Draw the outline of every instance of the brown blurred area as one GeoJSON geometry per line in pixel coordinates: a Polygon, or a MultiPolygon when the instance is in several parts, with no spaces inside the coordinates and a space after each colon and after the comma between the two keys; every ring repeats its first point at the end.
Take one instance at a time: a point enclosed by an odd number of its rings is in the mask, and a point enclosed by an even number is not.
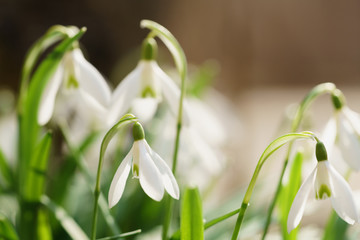
{"type": "MultiPolygon", "coordinates": [[[[360,77],[360,2],[355,0],[335,1],[322,0],[316,1],[286,1],[282,0],[264,1],[239,0],[219,1],[214,0],[152,1],[138,0],[110,1],[80,0],[76,1],[26,0],[0,0],[0,85],[17,90],[22,63],[27,50],[35,40],[41,36],[49,27],[55,24],[85,26],[89,29],[81,41],[87,52],[88,58],[105,76],[109,77],[116,63],[139,45],[148,32],[139,28],[140,19],[150,19],[158,22],[166,27],[176,36],[183,47],[190,63],[199,64],[210,58],[220,61],[221,73],[215,83],[216,87],[231,97],[246,89],[262,86],[288,86],[295,87],[306,84],[307,86],[326,81],[347,85],[358,84],[360,77]]],[[[119,82],[118,78],[111,81],[119,82]]]]}

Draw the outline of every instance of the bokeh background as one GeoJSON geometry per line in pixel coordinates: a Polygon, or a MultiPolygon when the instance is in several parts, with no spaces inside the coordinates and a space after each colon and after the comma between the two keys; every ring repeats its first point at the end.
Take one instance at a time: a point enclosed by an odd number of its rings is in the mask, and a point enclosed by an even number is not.
{"type": "MultiPolygon", "coordinates": [[[[190,63],[200,64],[209,59],[216,59],[220,63],[221,71],[215,83],[216,87],[225,93],[234,96],[247,89],[265,86],[303,86],[330,80],[339,84],[358,84],[360,75],[360,2],[355,0],[337,1],[287,1],[277,0],[269,1],[231,0],[226,1],[206,0],[192,0],[174,1],[156,0],[152,1],[136,0],[113,1],[109,0],[100,1],[88,0],[69,1],[21,0],[0,0],[0,68],[1,84],[17,90],[20,68],[27,50],[33,42],[54,24],[84,26],[88,27],[88,31],[81,41],[88,52],[89,59],[105,76],[110,77],[116,64],[140,44],[147,32],[139,28],[139,21],[145,18],[157,21],[169,29],[176,36],[183,47],[190,63]]],[[[109,79],[116,82],[120,79],[109,79]]]]}

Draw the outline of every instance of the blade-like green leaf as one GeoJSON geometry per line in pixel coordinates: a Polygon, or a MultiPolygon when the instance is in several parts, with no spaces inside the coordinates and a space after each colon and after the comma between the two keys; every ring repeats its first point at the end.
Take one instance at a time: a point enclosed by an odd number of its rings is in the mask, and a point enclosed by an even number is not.
{"type": "MultiPolygon", "coordinates": [[[[39,127],[37,123],[37,114],[41,97],[48,80],[52,77],[64,54],[72,47],[74,42],[78,40],[85,32],[85,28],[83,28],[75,36],[70,38],[68,37],[59,44],[42,62],[36,70],[32,78],[26,97],[23,102],[22,110],[19,114],[20,128],[19,145],[20,143],[19,155],[19,174],[21,178],[26,175],[26,172],[29,167],[30,161],[35,147],[38,141],[39,127]]],[[[20,179],[20,188],[24,184],[24,179],[20,179]]],[[[23,189],[19,190],[23,193],[23,189]]]]}
{"type": "Polygon", "coordinates": [[[13,179],[14,181],[12,169],[10,167],[6,158],[1,149],[0,150],[0,169],[1,177],[3,180],[6,187],[13,185],[13,179]]]}
{"type": "Polygon", "coordinates": [[[140,24],[141,27],[151,29],[152,33],[159,37],[164,43],[167,47],[171,53],[173,57],[177,68],[181,77],[181,79],[185,79],[186,78],[187,70],[187,64],[186,57],[183,50],[180,45],[176,39],[166,28],[159,24],[153,21],[149,20],[142,20],[140,24]]]}
{"type": "Polygon", "coordinates": [[[41,198],[41,203],[43,204],[53,213],[64,229],[69,235],[72,239],[77,240],[86,240],[90,239],[88,237],[78,225],[73,218],[71,218],[65,210],[59,206],[58,206],[53,202],[46,196],[43,195],[41,198]]]}
{"type": "Polygon", "coordinates": [[[25,186],[25,199],[29,201],[39,201],[44,191],[45,186],[45,180],[50,152],[52,139],[52,135],[49,131],[43,138],[35,150],[32,158],[30,164],[30,168],[28,172],[27,180],[25,186]]]}
{"type": "Polygon", "coordinates": [[[197,188],[187,188],[185,191],[182,204],[181,217],[181,226],[180,224],[181,238],[183,240],[197,240],[204,239],[204,229],[202,211],[202,203],[201,199],[200,194],[197,188]]]}
{"type": "Polygon", "coordinates": [[[294,229],[289,235],[287,229],[287,218],[293,201],[301,184],[301,178],[303,157],[303,153],[300,151],[298,151],[295,156],[292,162],[292,165],[290,170],[289,179],[288,183],[282,189],[279,196],[279,200],[278,204],[280,212],[280,221],[283,235],[283,239],[288,240],[295,240],[297,235],[298,229],[294,229]]]}
{"type": "Polygon", "coordinates": [[[24,94],[26,94],[30,78],[32,72],[34,67],[42,53],[52,45],[59,41],[65,37],[66,37],[66,27],[59,25],[55,25],[48,30],[41,38],[34,43],[26,55],[25,60],[22,71],[21,82],[20,94],[19,107],[19,111],[21,111],[21,107],[23,104],[24,94]]]}
{"type": "Polygon", "coordinates": [[[18,240],[19,238],[13,226],[9,220],[2,214],[0,214],[0,240],[18,240]]]}

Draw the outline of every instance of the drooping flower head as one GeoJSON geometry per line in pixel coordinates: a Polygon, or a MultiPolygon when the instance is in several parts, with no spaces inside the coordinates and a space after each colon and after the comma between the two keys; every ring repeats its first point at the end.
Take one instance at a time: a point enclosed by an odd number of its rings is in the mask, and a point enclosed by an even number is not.
{"type": "MultiPolygon", "coordinates": [[[[78,46],[74,46],[74,48],[65,54],[61,62],[52,77],[47,84],[42,95],[38,113],[38,123],[41,125],[45,125],[52,117],[54,110],[56,96],[60,90],[66,92],[76,91],[77,94],[91,110],[96,111],[101,114],[105,114],[107,108],[111,98],[111,92],[105,80],[95,67],[86,60],[78,46]]],[[[76,34],[76,30],[70,28],[69,34],[76,34]]]]}
{"type": "MultiPolygon", "coordinates": [[[[142,47],[142,56],[136,68],[121,81],[114,91],[112,98],[108,119],[109,124],[111,125],[121,116],[130,110],[142,121],[145,122],[153,118],[159,103],[165,100],[171,112],[175,115],[177,114],[179,106],[180,90],[170,77],[160,68],[155,60],[157,52],[157,44],[153,38],[148,38],[144,40],[142,47]]],[[[184,118],[187,117],[185,111],[184,118]]]]}
{"type": "Polygon", "coordinates": [[[345,221],[350,224],[357,222],[359,218],[351,190],[349,185],[344,179],[331,165],[327,159],[327,153],[324,145],[322,142],[318,142],[316,146],[316,152],[317,164],[315,168],[305,180],[295,197],[288,215],[287,228],[289,232],[298,226],[302,218],[309,195],[312,193],[316,200],[321,200],[329,198],[331,200],[332,206],[338,215],[345,221]]]}
{"type": "MultiPolygon", "coordinates": [[[[349,108],[346,104],[345,99],[343,95],[340,90],[335,90],[332,95],[333,104],[335,108],[334,116],[330,119],[325,128],[323,138],[328,149],[330,154],[335,146],[339,148],[342,157],[349,167],[356,171],[360,170],[360,115],[349,108]]],[[[332,156],[330,156],[330,161],[332,161],[332,156]]]]}
{"type": "Polygon", "coordinates": [[[120,199],[123,193],[128,176],[131,170],[133,177],[139,179],[140,184],[144,191],[148,196],[156,201],[160,201],[163,197],[165,189],[174,199],[179,199],[180,194],[178,185],[174,176],[171,170],[166,163],[157,153],[152,150],[145,139],[144,131],[140,123],[136,122],[133,127],[133,132],[134,142],[132,148],[123,160],[117,170],[111,184],[108,197],[109,207],[113,207],[120,199]]]}

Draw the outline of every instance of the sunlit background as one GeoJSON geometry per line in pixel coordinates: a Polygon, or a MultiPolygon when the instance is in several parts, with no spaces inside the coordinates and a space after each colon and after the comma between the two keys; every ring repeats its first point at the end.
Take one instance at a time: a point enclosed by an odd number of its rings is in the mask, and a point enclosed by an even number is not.
{"type": "MultiPolygon", "coordinates": [[[[279,0],[267,1],[253,1],[249,0],[237,1],[196,0],[170,1],[161,0],[149,1],[93,1],[0,0],[0,88],[17,92],[19,87],[20,72],[27,49],[53,24],[86,26],[88,30],[81,41],[86,57],[107,79],[115,87],[125,75],[135,67],[139,56],[139,46],[148,31],[139,28],[140,19],[151,19],[161,24],[171,31],[181,44],[191,66],[202,66],[209,64],[214,70],[214,88],[228,99],[235,117],[239,120],[237,151],[232,157],[231,161],[234,167],[229,168],[225,183],[228,193],[240,185],[247,184],[260,154],[271,140],[288,130],[283,125],[286,110],[290,104],[299,102],[312,87],[321,82],[334,82],[347,95],[349,106],[360,112],[360,10],[360,2],[355,0],[339,1],[283,1],[279,0]]],[[[317,131],[321,132],[323,124],[332,112],[328,98],[322,98],[313,110],[317,131]]],[[[159,55],[160,62],[172,63],[170,54],[162,50],[159,55]]],[[[275,170],[280,171],[281,159],[278,164],[272,164],[275,170]]]]}

